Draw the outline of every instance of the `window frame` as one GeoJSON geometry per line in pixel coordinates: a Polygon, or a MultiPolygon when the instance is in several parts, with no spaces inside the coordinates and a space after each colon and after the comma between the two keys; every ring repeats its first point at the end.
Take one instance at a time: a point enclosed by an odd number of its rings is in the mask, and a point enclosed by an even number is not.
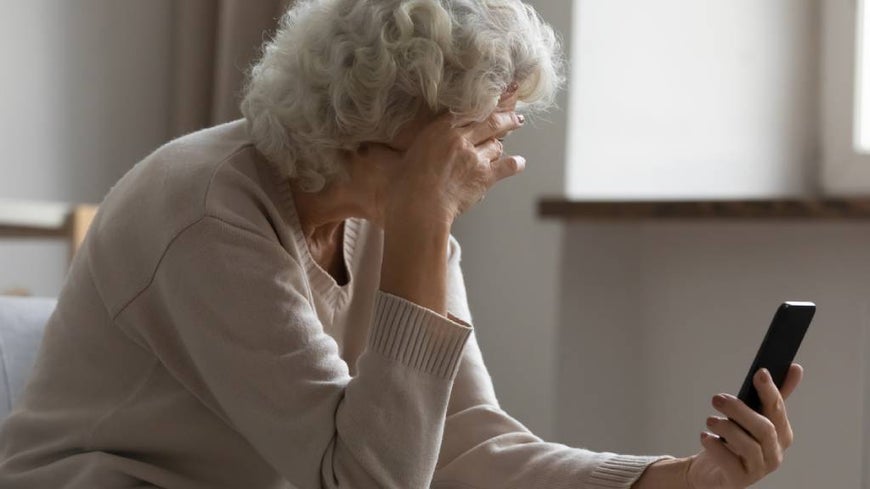
{"type": "Polygon", "coordinates": [[[860,29],[862,8],[870,8],[870,0],[822,1],[824,27],[822,35],[822,94],[823,128],[822,141],[823,153],[821,173],[823,188],[826,194],[849,196],[870,194],[870,153],[858,152],[858,106],[860,87],[858,82],[859,44],[863,40],[860,29]]]}
{"type": "Polygon", "coordinates": [[[855,116],[855,132],[854,136],[856,151],[862,154],[870,153],[870,45],[870,3],[866,0],[859,0],[856,18],[856,43],[855,62],[856,76],[855,80],[856,86],[855,95],[856,99],[855,116]]]}

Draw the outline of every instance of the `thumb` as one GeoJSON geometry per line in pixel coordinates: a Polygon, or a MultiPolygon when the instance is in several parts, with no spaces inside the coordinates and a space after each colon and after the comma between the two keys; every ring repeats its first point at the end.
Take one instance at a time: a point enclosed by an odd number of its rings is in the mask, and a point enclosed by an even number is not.
{"type": "Polygon", "coordinates": [[[492,179],[492,183],[494,183],[518,174],[525,170],[526,162],[525,158],[521,156],[507,156],[491,163],[492,179]]]}

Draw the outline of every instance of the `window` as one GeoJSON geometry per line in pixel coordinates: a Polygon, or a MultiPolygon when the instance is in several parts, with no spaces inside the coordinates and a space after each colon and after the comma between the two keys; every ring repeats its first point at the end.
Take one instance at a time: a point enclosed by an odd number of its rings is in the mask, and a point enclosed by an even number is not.
{"type": "Polygon", "coordinates": [[[857,33],[856,60],[857,70],[856,77],[857,101],[855,113],[855,125],[856,129],[855,140],[855,147],[857,151],[864,153],[870,153],[870,6],[868,0],[861,0],[857,18],[857,33]]]}
{"type": "Polygon", "coordinates": [[[870,0],[778,2],[774,9],[769,2],[734,1],[696,2],[685,0],[661,2],[586,0],[575,2],[566,194],[578,198],[703,198],[805,196],[819,192],[833,196],[870,195],[870,0]]]}
{"type": "Polygon", "coordinates": [[[855,149],[862,153],[870,153],[870,7],[867,0],[862,0],[858,13],[858,31],[857,64],[858,70],[856,80],[858,102],[855,108],[855,126],[857,130],[855,136],[855,149]]]}
{"type": "Polygon", "coordinates": [[[622,199],[765,198],[808,194],[818,185],[819,133],[819,2],[806,0],[771,2],[722,0],[708,1],[581,0],[574,4],[567,174],[567,194],[573,198],[622,199]]]}
{"type": "Polygon", "coordinates": [[[821,187],[828,195],[870,195],[870,0],[859,0],[855,2],[822,2],[823,13],[821,61],[822,157],[821,187]]]}

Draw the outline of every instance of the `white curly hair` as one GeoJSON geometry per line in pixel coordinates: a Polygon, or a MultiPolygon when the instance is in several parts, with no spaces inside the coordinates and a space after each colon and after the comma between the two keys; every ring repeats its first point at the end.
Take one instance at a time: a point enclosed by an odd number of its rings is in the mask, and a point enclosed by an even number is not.
{"type": "Polygon", "coordinates": [[[484,120],[494,111],[502,94],[512,83],[518,83],[519,110],[534,112],[550,107],[563,80],[561,46],[551,27],[543,21],[533,8],[519,0],[299,0],[284,14],[277,34],[265,45],[262,59],[252,68],[241,108],[248,123],[250,134],[258,149],[306,192],[318,192],[337,177],[347,176],[340,152],[357,150],[362,142],[389,141],[424,107],[435,113],[451,111],[463,122],[484,120]]]}

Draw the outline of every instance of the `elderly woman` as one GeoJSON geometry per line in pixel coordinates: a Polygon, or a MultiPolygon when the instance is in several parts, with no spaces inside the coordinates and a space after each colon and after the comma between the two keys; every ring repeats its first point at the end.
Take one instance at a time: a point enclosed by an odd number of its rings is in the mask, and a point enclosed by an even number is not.
{"type": "MultiPolygon", "coordinates": [[[[460,248],[449,234],[455,218],[477,202],[498,181],[523,171],[524,158],[504,155],[501,140],[526,122],[522,114],[548,106],[560,82],[558,46],[552,31],[530,7],[517,0],[307,0],[292,7],[252,74],[243,104],[245,119],[174,140],[137,165],[107,196],[71,272],[49,324],[36,369],[22,399],[0,434],[0,486],[7,488],[402,488],[745,488],[777,467],[792,436],[779,391],[762,371],[755,381],[767,407],[762,417],[731,396],[717,396],[712,404],[725,416],[711,418],[701,440],[701,453],[682,459],[597,453],[542,441],[500,409],[473,333],[460,266],[460,248]]],[[[787,395],[800,381],[800,368],[795,366],[782,393],[787,395]]]]}

